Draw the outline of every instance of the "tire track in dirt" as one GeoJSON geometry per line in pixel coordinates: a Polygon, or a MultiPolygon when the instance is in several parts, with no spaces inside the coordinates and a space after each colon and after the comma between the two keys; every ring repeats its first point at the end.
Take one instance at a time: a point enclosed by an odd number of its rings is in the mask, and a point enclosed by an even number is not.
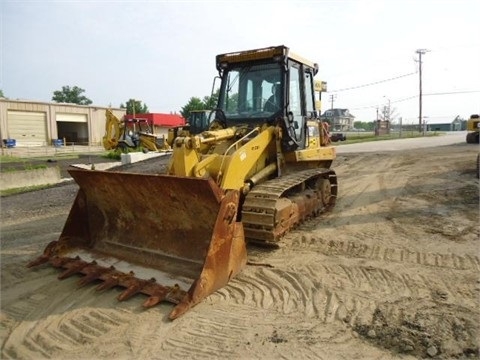
{"type": "MultiPolygon", "coordinates": [[[[345,176],[349,179],[339,186],[339,195],[331,216],[335,216],[335,222],[323,223],[322,218],[317,220],[318,228],[329,226],[340,227],[370,221],[375,218],[375,223],[381,224],[390,218],[389,214],[393,203],[405,193],[404,187],[408,178],[402,171],[397,170],[402,167],[402,159],[388,154],[380,154],[376,156],[364,157],[366,156],[353,157],[353,161],[348,161],[348,167],[341,166],[338,177],[345,176]],[[378,167],[381,162],[381,168],[378,167]]],[[[382,238],[380,226],[376,225],[370,228],[368,234],[362,234],[372,239],[382,238]]],[[[317,231],[316,227],[311,227],[312,231],[317,231]]]]}
{"type": "MultiPolygon", "coordinates": [[[[242,316],[242,312],[236,313],[229,308],[225,311],[216,307],[208,317],[202,317],[200,310],[198,319],[191,324],[183,317],[173,322],[148,321],[150,317],[136,326],[129,329],[127,336],[131,345],[134,358],[148,359],[157,358],[161,353],[161,358],[175,359],[196,358],[210,359],[219,357],[219,352],[221,348],[221,358],[237,358],[236,347],[246,345],[245,335],[250,329],[248,322],[249,315],[242,316]],[[158,344],[159,346],[153,348],[151,344],[158,344]],[[233,345],[225,347],[227,342],[233,345]],[[227,327],[229,332],[224,332],[227,327]]],[[[213,301],[210,298],[199,307],[206,306],[213,301]]]]}
{"type": "MultiPolygon", "coordinates": [[[[296,249],[309,249],[313,251],[317,251],[327,256],[338,255],[344,256],[350,258],[356,258],[385,261],[391,263],[399,263],[460,270],[472,270],[476,272],[480,272],[480,257],[474,254],[467,254],[459,255],[451,253],[440,253],[384,246],[385,245],[369,245],[361,240],[327,240],[319,236],[311,235],[303,235],[301,239],[296,239],[291,242],[296,249]]],[[[372,239],[373,233],[362,233],[358,238],[372,239]]]]}
{"type": "MultiPolygon", "coordinates": [[[[278,359],[323,359],[327,360],[338,358],[338,352],[334,349],[335,345],[343,344],[348,347],[357,348],[365,346],[350,335],[343,327],[332,322],[328,327],[318,323],[312,323],[310,318],[297,313],[287,315],[250,306],[222,301],[221,295],[216,293],[211,298],[192,311],[195,313],[195,322],[179,319],[169,331],[167,336],[163,338],[158,337],[158,341],[162,342],[161,353],[163,358],[174,359],[194,358],[199,359],[223,358],[236,359],[261,359],[265,358],[278,359]],[[203,310],[206,306],[215,308],[209,310],[208,317],[202,316],[203,310]],[[251,317],[257,319],[254,330],[251,327],[251,317]]],[[[368,358],[359,354],[356,359],[369,359],[381,356],[377,349],[371,347],[368,358]]]]}
{"type": "Polygon", "coordinates": [[[57,280],[49,267],[37,272],[53,280],[50,284],[42,286],[35,285],[38,278],[36,275],[28,279],[23,288],[28,290],[22,293],[13,293],[7,298],[2,298],[2,324],[6,324],[1,332],[4,339],[1,358],[35,358],[40,355],[46,358],[58,357],[63,352],[82,348],[87,344],[94,344],[100,337],[116,332],[119,328],[126,327],[129,321],[126,311],[121,309],[105,309],[101,307],[102,303],[108,303],[116,301],[114,292],[102,294],[95,291],[94,287],[87,289],[82,289],[78,292],[74,291],[77,279],[73,278],[62,281],[57,280]],[[52,309],[48,318],[43,315],[48,308],[52,309]],[[17,326],[8,326],[22,320],[17,326]],[[50,295],[53,291],[56,295],[53,299],[50,295]]]}
{"type": "MultiPolygon", "coordinates": [[[[29,321],[25,321],[13,329],[12,333],[7,337],[2,348],[2,358],[8,359],[31,358],[38,358],[39,354],[46,358],[55,358],[66,352],[75,352],[75,349],[80,349],[86,345],[96,343],[100,337],[118,331],[118,327],[126,327],[128,323],[128,317],[124,316],[118,309],[79,309],[65,313],[53,315],[37,321],[36,325],[32,327],[29,321]]],[[[26,312],[32,310],[28,314],[34,313],[38,303],[30,302],[30,304],[22,306],[21,310],[26,312]]]]}
{"type": "Polygon", "coordinates": [[[346,309],[353,321],[360,311],[357,306],[364,304],[369,308],[386,299],[394,299],[406,297],[420,298],[425,297],[430,298],[435,294],[442,292],[453,301],[470,306],[475,306],[477,299],[477,293],[469,291],[464,292],[463,274],[451,274],[448,278],[448,287],[442,282],[436,282],[436,270],[421,276],[399,271],[395,272],[384,268],[367,265],[362,266],[354,263],[329,264],[327,259],[322,263],[310,264],[304,256],[306,264],[285,269],[255,268],[244,272],[226,288],[219,290],[223,297],[239,303],[266,309],[274,309],[286,314],[301,313],[310,316],[327,319],[323,314],[332,314],[344,319],[346,315],[337,313],[340,304],[350,303],[355,305],[357,309],[353,307],[346,309]],[[238,293],[236,289],[242,287],[242,292],[238,293]]]}
{"type": "Polygon", "coordinates": [[[183,329],[181,332],[176,332],[163,341],[162,348],[169,354],[169,358],[176,359],[182,359],[189,358],[193,353],[198,358],[213,358],[218,357],[218,351],[222,348],[222,358],[230,358],[234,357],[235,353],[233,346],[237,346],[244,342],[242,335],[247,332],[248,326],[241,319],[230,314],[223,313],[219,315],[214,314],[209,318],[200,317],[193,325],[183,329]],[[227,341],[233,345],[227,349],[224,344],[227,341]],[[228,336],[223,330],[225,327],[229,327],[228,336]]]}

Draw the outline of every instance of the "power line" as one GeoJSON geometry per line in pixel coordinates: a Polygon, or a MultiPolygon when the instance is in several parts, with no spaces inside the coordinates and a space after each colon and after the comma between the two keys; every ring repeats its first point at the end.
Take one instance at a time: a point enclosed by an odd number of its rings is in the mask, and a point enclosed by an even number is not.
{"type": "Polygon", "coordinates": [[[479,93],[480,91],[480,90],[468,90],[466,91],[459,91],[445,92],[431,93],[423,94],[424,96],[428,96],[445,95],[464,94],[473,93],[479,93]]]}
{"type": "MultiPolygon", "coordinates": [[[[467,90],[463,91],[454,91],[444,92],[428,93],[424,93],[423,95],[424,97],[433,96],[454,95],[459,94],[480,93],[480,90],[467,90]]],[[[390,101],[393,105],[393,103],[398,103],[414,99],[418,99],[419,95],[411,95],[413,96],[408,96],[397,99],[394,99],[390,101]]],[[[362,110],[367,109],[376,108],[380,105],[376,104],[373,104],[375,105],[367,105],[349,108],[349,110],[362,110]]]]}
{"type": "Polygon", "coordinates": [[[413,73],[411,73],[398,76],[391,78],[378,81],[366,84],[356,86],[340,89],[329,91],[334,93],[339,92],[356,89],[370,86],[375,85],[382,83],[399,79],[405,77],[409,76],[414,75],[417,73],[415,72],[413,73]]]}
{"type": "MultiPolygon", "coordinates": [[[[360,110],[374,108],[376,108],[380,105],[376,104],[374,105],[368,105],[350,108],[348,109],[351,110],[360,110]]],[[[415,99],[419,96],[417,95],[412,95],[414,96],[410,96],[390,101],[392,103],[397,103],[413,99],[415,99]]]]}

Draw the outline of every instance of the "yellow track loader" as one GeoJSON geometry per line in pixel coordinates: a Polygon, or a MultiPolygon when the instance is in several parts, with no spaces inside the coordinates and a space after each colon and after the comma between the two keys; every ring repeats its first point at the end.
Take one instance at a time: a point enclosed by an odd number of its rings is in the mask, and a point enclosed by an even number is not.
{"type": "Polygon", "coordinates": [[[168,131],[166,142],[170,149],[172,145],[175,138],[180,137],[189,137],[200,133],[208,129],[210,124],[210,117],[214,117],[214,113],[210,110],[191,110],[186,125],[176,126],[169,128],[168,131]]]}
{"type": "Polygon", "coordinates": [[[469,143],[479,143],[480,141],[480,118],[478,114],[472,114],[467,122],[467,129],[466,129],[468,132],[466,136],[466,142],[469,143]]]}
{"type": "Polygon", "coordinates": [[[189,130],[191,134],[197,134],[202,132],[208,129],[209,127],[209,116],[212,112],[209,110],[191,110],[188,119],[188,124],[189,130]]]}
{"type": "Polygon", "coordinates": [[[221,81],[218,103],[208,130],[194,135],[181,134],[172,140],[172,152],[167,174],[147,174],[73,169],[69,172],[80,188],[59,239],[50,243],[42,255],[27,265],[32,266],[48,263],[64,270],[58,277],[62,279],[75,274],[81,275],[79,285],[96,282],[100,290],[118,286],[125,289],[117,299],[124,300],[138,293],[148,295],[143,306],[150,307],[164,300],[176,304],[168,318],[175,319],[213,292],[224,286],[247,264],[246,244],[250,242],[275,247],[286,233],[303,221],[330,209],[335,205],[337,190],[337,174],[330,168],[335,156],[335,148],[331,146],[326,128],[319,119],[320,110],[314,77],[318,70],[318,65],[296,55],[283,45],[222,54],[216,57],[216,65],[221,81]]]}

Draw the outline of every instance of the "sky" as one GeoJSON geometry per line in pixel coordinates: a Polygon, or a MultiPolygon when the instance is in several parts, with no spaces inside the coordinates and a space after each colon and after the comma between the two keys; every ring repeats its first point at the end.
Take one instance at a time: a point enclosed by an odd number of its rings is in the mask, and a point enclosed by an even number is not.
{"type": "Polygon", "coordinates": [[[322,95],[322,112],[332,107],[349,109],[357,121],[372,121],[389,104],[396,120],[405,123],[419,123],[419,49],[426,50],[422,56],[422,114],[427,122],[451,121],[458,115],[466,119],[472,114],[480,112],[480,43],[479,28],[480,0],[372,0],[208,1],[96,1],[0,0],[0,88],[6,98],[50,102],[54,92],[65,86],[77,86],[85,90],[84,95],[93,101],[93,105],[118,107],[132,98],[143,101],[151,112],[179,113],[192,97],[210,96],[214,77],[218,74],[215,65],[215,55],[223,53],[284,44],[297,54],[319,64],[319,72],[315,78],[327,82],[328,92],[322,95]]]}

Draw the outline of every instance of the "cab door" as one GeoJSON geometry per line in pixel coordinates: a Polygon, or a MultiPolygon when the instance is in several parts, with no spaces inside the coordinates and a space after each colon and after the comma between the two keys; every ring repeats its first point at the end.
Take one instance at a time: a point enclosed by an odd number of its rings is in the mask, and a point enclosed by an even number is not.
{"type": "Polygon", "coordinates": [[[300,65],[293,62],[289,69],[288,90],[288,119],[286,125],[288,134],[295,143],[295,147],[301,149],[305,148],[305,140],[304,109],[303,102],[304,104],[303,93],[303,77],[300,65]]]}

